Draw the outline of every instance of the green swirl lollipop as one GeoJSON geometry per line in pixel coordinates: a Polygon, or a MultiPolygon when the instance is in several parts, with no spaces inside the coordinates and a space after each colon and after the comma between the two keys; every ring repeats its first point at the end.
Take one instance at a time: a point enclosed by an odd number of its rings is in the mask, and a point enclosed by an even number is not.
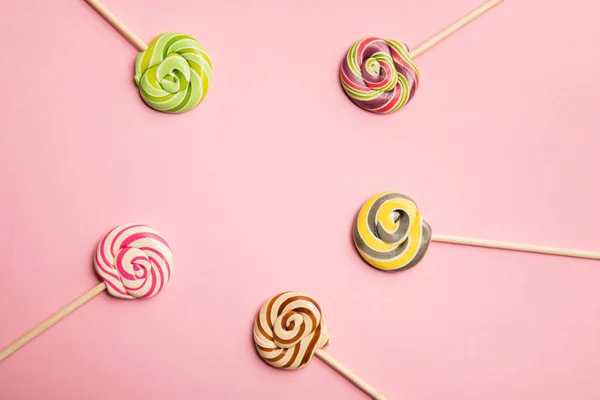
{"type": "Polygon", "coordinates": [[[211,79],[212,67],[209,57],[200,43],[192,37],[178,33],[166,33],[155,37],[147,49],[138,54],[135,64],[135,81],[139,88],[140,94],[146,104],[157,110],[172,113],[181,113],[192,109],[202,102],[208,90],[211,79]]]}
{"type": "Polygon", "coordinates": [[[134,78],[142,98],[147,105],[156,110],[169,113],[181,113],[191,110],[200,104],[206,96],[212,77],[212,64],[203,46],[193,37],[180,33],[165,33],[158,36],[147,46],[142,40],[123,24],[104,6],[97,0],[86,0],[89,4],[140,51],[136,59],[134,78]]]}

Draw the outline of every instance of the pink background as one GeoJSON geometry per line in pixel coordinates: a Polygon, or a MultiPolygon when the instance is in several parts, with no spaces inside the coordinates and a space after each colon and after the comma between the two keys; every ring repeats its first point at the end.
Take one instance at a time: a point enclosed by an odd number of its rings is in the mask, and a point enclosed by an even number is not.
{"type": "Polygon", "coordinates": [[[599,262],[464,247],[434,243],[421,265],[399,274],[382,273],[363,264],[350,242],[352,216],[366,199],[379,191],[396,190],[413,196],[435,232],[600,250],[598,169],[600,68],[600,7],[595,1],[551,2],[543,0],[507,1],[418,59],[423,86],[406,109],[388,117],[363,112],[346,99],[337,81],[338,63],[354,40],[370,35],[400,39],[413,46],[477,5],[478,0],[280,1],[105,0],[105,4],[146,41],[165,31],[181,31],[199,38],[214,61],[214,80],[204,104],[183,116],[153,112],[140,100],[132,79],[135,50],[81,0],[3,0],[0,7],[2,132],[0,146],[2,194],[0,252],[0,348],[99,282],[91,267],[91,255],[100,237],[117,223],[140,222],[152,225],[168,238],[176,255],[173,279],[162,295],[147,301],[122,301],[102,294],[0,364],[1,399],[139,399],[364,398],[360,392],[317,359],[303,371],[283,372],[261,363],[251,344],[251,325],[257,309],[268,297],[284,290],[300,290],[315,296],[327,315],[331,333],[330,353],[391,399],[598,399],[600,395],[600,266],[599,262]]]}

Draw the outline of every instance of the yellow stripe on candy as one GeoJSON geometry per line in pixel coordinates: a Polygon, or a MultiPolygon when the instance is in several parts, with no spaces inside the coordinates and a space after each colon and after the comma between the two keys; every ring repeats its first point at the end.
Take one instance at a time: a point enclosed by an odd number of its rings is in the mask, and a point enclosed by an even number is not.
{"type": "Polygon", "coordinates": [[[356,219],[354,238],[355,245],[362,258],[374,267],[384,270],[395,270],[407,267],[422,253],[424,221],[415,203],[411,200],[402,195],[389,192],[384,192],[370,198],[361,208],[356,219]],[[408,224],[406,232],[397,232],[401,224],[408,224]],[[399,220],[399,212],[404,222],[399,220]],[[401,237],[392,237],[399,233],[401,237]]]}
{"type": "Polygon", "coordinates": [[[373,266],[383,270],[395,270],[403,268],[409,264],[414,259],[418,253],[420,248],[421,228],[421,221],[422,219],[419,215],[418,223],[416,223],[414,228],[411,228],[410,233],[407,238],[408,243],[407,246],[400,256],[392,259],[387,260],[374,258],[359,250],[359,252],[363,258],[373,266]]]}
{"type": "MultiPolygon", "coordinates": [[[[408,215],[410,222],[410,226],[414,225],[412,222],[416,219],[418,212],[416,207],[413,203],[406,199],[396,199],[385,202],[377,211],[376,216],[376,220],[380,226],[390,233],[397,229],[399,222],[394,219],[394,213],[398,210],[402,210],[408,215]]],[[[402,243],[410,233],[408,232],[396,243],[402,243]]]]}

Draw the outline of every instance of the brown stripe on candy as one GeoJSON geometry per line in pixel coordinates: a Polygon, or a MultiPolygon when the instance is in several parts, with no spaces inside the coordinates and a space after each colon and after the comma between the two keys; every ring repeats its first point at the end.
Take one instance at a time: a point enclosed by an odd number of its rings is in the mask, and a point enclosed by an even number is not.
{"type": "Polygon", "coordinates": [[[296,335],[292,338],[288,340],[285,340],[278,337],[275,338],[280,344],[287,345],[297,342],[302,339],[306,330],[306,326],[303,324],[299,330],[298,334],[296,335]]]}
{"type": "Polygon", "coordinates": [[[256,325],[260,333],[269,340],[272,341],[273,341],[273,337],[266,332],[263,328],[261,323],[260,322],[260,312],[256,319],[255,325],[256,325]]]}
{"type": "Polygon", "coordinates": [[[312,311],[308,309],[302,307],[297,309],[297,312],[302,313],[308,315],[311,320],[313,327],[316,327],[317,323],[316,317],[312,311]]]}
{"type": "Polygon", "coordinates": [[[294,311],[287,311],[282,318],[282,326],[286,326],[287,328],[289,318],[294,315],[294,311]]]}
{"type": "Polygon", "coordinates": [[[260,345],[256,344],[257,349],[264,352],[269,352],[278,350],[282,350],[276,347],[268,348],[267,348],[260,345]]]}
{"type": "Polygon", "coordinates": [[[322,312],[319,304],[313,300],[312,302],[314,305],[318,310],[321,315],[322,315],[322,312]]]}
{"type": "Polygon", "coordinates": [[[312,298],[299,292],[292,292],[288,291],[275,296],[263,304],[255,321],[254,336],[255,347],[263,360],[273,367],[285,369],[294,369],[304,367],[312,358],[317,348],[322,348],[329,343],[325,318],[321,313],[321,308],[312,298]],[[270,338],[266,331],[270,331],[274,338],[270,338]],[[290,340],[286,337],[294,335],[290,340]],[[278,337],[283,335],[285,339],[278,337]],[[264,315],[265,311],[268,315],[264,315]]]}
{"type": "MultiPolygon", "coordinates": [[[[295,301],[304,300],[309,302],[313,305],[320,311],[319,305],[312,299],[308,297],[304,296],[294,296],[284,301],[281,305],[281,309],[285,309],[286,306],[295,301]]],[[[310,317],[314,327],[316,324],[316,318],[311,310],[304,307],[300,307],[293,310],[299,312],[303,312],[310,317]]]]}
{"type": "Polygon", "coordinates": [[[275,363],[279,361],[283,358],[284,358],[287,353],[287,350],[285,349],[278,349],[281,350],[281,353],[275,357],[269,360],[269,362],[275,363]]]}
{"type": "Polygon", "coordinates": [[[309,302],[314,305],[318,307],[318,306],[314,301],[314,300],[308,297],[304,296],[293,296],[284,301],[281,305],[280,309],[284,309],[286,306],[295,301],[304,300],[309,302]]]}
{"type": "Polygon", "coordinates": [[[293,364],[296,359],[297,358],[300,347],[300,345],[297,345],[293,347],[293,354],[292,356],[286,365],[285,365],[281,368],[288,368],[293,364]]]}
{"type": "Polygon", "coordinates": [[[316,345],[320,339],[321,335],[321,325],[319,325],[315,331],[314,335],[310,343],[309,344],[305,353],[299,367],[301,367],[305,365],[309,362],[313,355],[315,350],[316,345]]]}
{"type": "MultiPolygon", "coordinates": [[[[272,308],[275,302],[282,296],[290,292],[285,292],[278,295],[277,295],[272,298],[267,305],[266,310],[266,315],[267,323],[268,327],[272,330],[273,326],[273,321],[271,320],[271,316],[272,308]]],[[[260,332],[267,338],[272,341],[273,339],[272,335],[267,334],[265,330],[263,328],[261,323],[260,322],[260,310],[259,313],[257,317],[257,324],[260,332]]]]}
{"type": "MultiPolygon", "coordinates": [[[[268,325],[271,329],[273,326],[273,322],[271,319],[271,314],[272,308],[277,299],[288,292],[285,292],[273,297],[269,302],[267,306],[266,312],[267,322],[268,325]]],[[[279,314],[279,313],[280,312],[276,313],[279,314]]]]}

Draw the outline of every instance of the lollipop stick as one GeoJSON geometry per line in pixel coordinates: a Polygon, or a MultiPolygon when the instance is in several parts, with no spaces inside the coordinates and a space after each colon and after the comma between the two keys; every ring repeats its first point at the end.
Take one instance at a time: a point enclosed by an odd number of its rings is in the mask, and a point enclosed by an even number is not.
{"type": "Polygon", "coordinates": [[[138,50],[142,51],[146,50],[148,46],[132,31],[126,26],[117,19],[115,15],[111,13],[108,9],[97,0],[84,0],[93,8],[108,22],[138,50]]]}
{"type": "Polygon", "coordinates": [[[317,350],[314,354],[318,357],[332,368],[342,375],[347,379],[372,398],[378,400],[387,400],[384,396],[380,394],[372,387],[366,382],[342,365],[337,361],[329,354],[322,350],[317,350]]]}
{"type": "Polygon", "coordinates": [[[489,0],[471,12],[447,27],[426,41],[421,44],[409,53],[412,58],[416,57],[425,52],[461,28],[477,18],[489,10],[503,1],[504,0],[489,0]]]}
{"type": "Polygon", "coordinates": [[[0,352],[0,362],[6,358],[30,341],[49,328],[70,313],[106,289],[106,284],[102,282],[86,293],[78,298],[68,305],[28,332],[13,343],[1,351],[0,352]]]}
{"type": "Polygon", "coordinates": [[[450,243],[464,245],[483,247],[511,250],[517,251],[538,253],[588,259],[600,259],[600,253],[588,251],[563,248],[557,248],[548,246],[544,246],[498,241],[473,238],[434,234],[431,239],[432,241],[450,243]]]}

